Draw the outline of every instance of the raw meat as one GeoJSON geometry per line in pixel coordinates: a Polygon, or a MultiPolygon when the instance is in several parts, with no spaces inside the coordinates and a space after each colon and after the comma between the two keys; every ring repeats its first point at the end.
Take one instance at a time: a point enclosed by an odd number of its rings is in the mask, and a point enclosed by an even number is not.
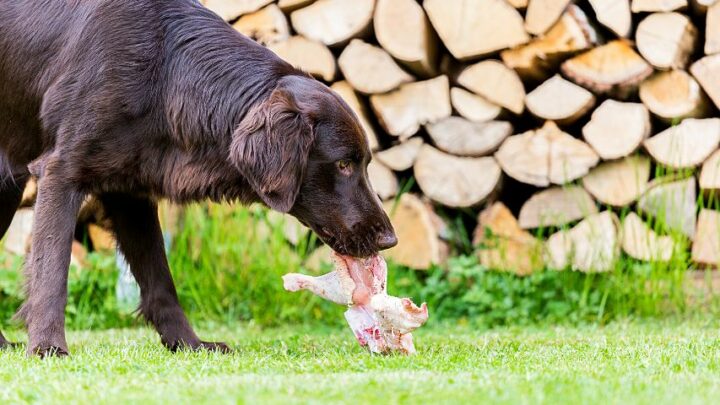
{"type": "Polygon", "coordinates": [[[407,354],[415,353],[411,332],[425,323],[428,317],[427,305],[424,303],[419,307],[408,298],[400,298],[388,295],[386,290],[387,274],[387,267],[383,258],[378,255],[365,259],[358,259],[333,253],[335,271],[316,277],[293,273],[283,276],[284,288],[289,291],[308,290],[314,294],[336,303],[350,306],[345,313],[346,319],[361,346],[367,347],[373,353],[386,353],[397,351],[407,354]]]}

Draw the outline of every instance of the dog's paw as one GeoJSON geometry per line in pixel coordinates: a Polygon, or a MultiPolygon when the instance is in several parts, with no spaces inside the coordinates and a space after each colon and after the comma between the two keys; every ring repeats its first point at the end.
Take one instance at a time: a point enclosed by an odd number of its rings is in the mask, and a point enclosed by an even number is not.
{"type": "Polygon", "coordinates": [[[28,349],[27,352],[28,357],[36,356],[42,359],[50,357],[65,357],[69,355],[68,348],[55,345],[47,344],[40,344],[28,349]]]}
{"type": "Polygon", "coordinates": [[[169,350],[173,352],[184,351],[199,351],[203,350],[221,353],[226,354],[232,353],[232,349],[226,344],[222,342],[214,342],[198,341],[190,343],[182,341],[171,344],[165,343],[164,344],[169,350]]]}
{"type": "Polygon", "coordinates": [[[222,342],[208,342],[202,341],[198,347],[194,348],[194,350],[205,350],[222,353],[223,354],[231,354],[233,351],[226,343],[222,342]]]}
{"type": "Polygon", "coordinates": [[[21,347],[23,345],[20,343],[14,342],[10,342],[3,340],[4,341],[0,341],[0,350],[7,349],[9,350],[21,347]]]}

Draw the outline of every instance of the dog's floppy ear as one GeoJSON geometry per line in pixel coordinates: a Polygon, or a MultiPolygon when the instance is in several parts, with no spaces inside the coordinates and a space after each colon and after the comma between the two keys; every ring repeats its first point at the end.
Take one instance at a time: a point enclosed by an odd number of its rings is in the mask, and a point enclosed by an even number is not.
{"type": "Polygon", "coordinates": [[[280,212],[288,212],[292,207],[299,192],[313,138],[312,128],[303,115],[290,93],[283,89],[275,89],[267,99],[252,108],[240,124],[233,135],[230,153],[231,160],[266,205],[280,212]]]}

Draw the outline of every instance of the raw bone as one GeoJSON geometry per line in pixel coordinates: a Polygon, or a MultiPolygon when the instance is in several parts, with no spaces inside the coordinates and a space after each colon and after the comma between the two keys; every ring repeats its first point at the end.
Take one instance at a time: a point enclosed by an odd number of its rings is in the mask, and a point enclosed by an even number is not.
{"type": "Polygon", "coordinates": [[[423,303],[419,308],[408,298],[400,298],[388,295],[386,290],[387,268],[384,259],[378,255],[365,259],[358,259],[334,253],[335,271],[316,277],[293,273],[283,276],[284,288],[289,291],[307,290],[318,296],[339,304],[351,306],[344,314],[347,321],[361,346],[367,347],[373,353],[384,353],[398,351],[407,354],[415,353],[411,332],[424,324],[428,317],[427,305],[423,303]]]}

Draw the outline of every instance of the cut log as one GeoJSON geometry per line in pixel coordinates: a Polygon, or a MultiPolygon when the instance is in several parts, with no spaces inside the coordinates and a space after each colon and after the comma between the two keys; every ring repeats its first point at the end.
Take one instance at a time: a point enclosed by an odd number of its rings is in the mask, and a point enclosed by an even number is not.
{"type": "Polygon", "coordinates": [[[553,187],[539,192],[535,194],[523,204],[519,216],[519,225],[524,229],[559,227],[597,213],[598,210],[591,196],[582,188],[578,186],[569,186],[565,187],[553,187]]]}
{"type": "Polygon", "coordinates": [[[700,211],[697,223],[697,230],[692,247],[691,255],[693,262],[702,265],[716,268],[720,266],[720,212],[704,208],[700,211]]]}
{"type": "Polygon", "coordinates": [[[527,42],[529,37],[523,26],[523,20],[520,14],[504,0],[425,0],[423,5],[433,26],[443,42],[453,56],[457,59],[463,60],[482,56],[527,42]]]}
{"type": "Polygon", "coordinates": [[[428,145],[422,145],[414,165],[414,175],[420,188],[427,197],[439,203],[449,207],[469,207],[476,206],[484,201],[498,188],[501,177],[501,172],[500,168],[492,157],[471,158],[453,156],[440,151],[428,145]]]}
{"type": "Polygon", "coordinates": [[[590,0],[590,4],[594,11],[597,19],[600,23],[609,29],[619,37],[623,38],[628,36],[632,27],[632,18],[629,0],[590,0]]]}
{"type": "Polygon", "coordinates": [[[384,93],[393,90],[402,84],[413,81],[413,77],[401,69],[395,62],[390,55],[381,48],[371,45],[359,39],[354,39],[343,51],[338,60],[338,65],[348,83],[359,92],[366,94],[384,93]]]}
{"type": "Polygon", "coordinates": [[[316,77],[329,82],[333,80],[337,71],[335,60],[331,52],[326,46],[319,42],[310,40],[301,36],[293,36],[287,40],[270,44],[268,48],[283,59],[297,68],[302,70],[316,77]]]}
{"type": "Polygon", "coordinates": [[[511,134],[513,129],[511,124],[503,121],[479,122],[474,122],[458,117],[449,117],[431,124],[427,124],[426,128],[436,147],[448,153],[460,156],[469,156],[474,157],[487,155],[495,151],[505,139],[511,134]]]}
{"type": "Polygon", "coordinates": [[[627,156],[637,150],[643,141],[649,136],[651,129],[650,116],[644,105],[637,103],[625,103],[612,100],[605,100],[593,113],[590,120],[582,129],[583,137],[589,143],[602,159],[610,160],[627,156]]]}
{"type": "Polygon", "coordinates": [[[645,59],[658,69],[684,69],[687,65],[690,56],[694,51],[697,43],[698,31],[687,16],[677,13],[656,13],[648,16],[639,24],[636,33],[636,41],[638,50],[645,59]]]}
{"type": "Polygon", "coordinates": [[[253,13],[242,16],[232,25],[236,30],[263,45],[267,45],[276,42],[286,40],[290,37],[289,26],[286,17],[277,5],[273,4],[253,13]]]}
{"type": "Polygon", "coordinates": [[[234,20],[240,16],[245,14],[254,12],[273,2],[273,0],[203,0],[202,2],[204,6],[217,14],[226,21],[230,21],[234,20]]]}
{"type": "Polygon", "coordinates": [[[677,249],[676,245],[671,237],[667,236],[660,236],[647,226],[637,214],[631,212],[623,219],[622,230],[622,247],[624,252],[635,259],[646,261],[669,261],[677,249]]]}
{"type": "Polygon", "coordinates": [[[699,179],[699,185],[701,190],[720,190],[720,150],[713,153],[703,164],[699,179]]]}
{"type": "Polygon", "coordinates": [[[701,118],[708,114],[708,102],[698,83],[687,72],[680,70],[671,70],[658,73],[645,80],[640,86],[639,94],[640,98],[650,111],[665,122],[672,123],[685,118],[701,118]]]}
{"type": "Polygon", "coordinates": [[[514,7],[514,8],[523,10],[527,8],[529,0],[508,0],[508,3],[514,7]]]}
{"type": "Polygon", "coordinates": [[[423,142],[422,138],[418,137],[413,137],[397,145],[375,153],[374,157],[381,163],[395,171],[402,171],[410,169],[414,164],[423,142]]]}
{"type": "Polygon", "coordinates": [[[421,5],[414,0],[377,0],[374,16],[374,27],[375,35],[380,45],[397,60],[417,74],[425,77],[436,75],[437,49],[437,38],[421,5]]]}
{"type": "MultiPolygon", "coordinates": [[[[158,201],[158,217],[163,234],[167,237],[173,238],[178,235],[182,228],[185,220],[185,210],[184,206],[177,204],[165,199],[158,201]]],[[[102,225],[108,229],[111,228],[111,224],[102,225]]]]}
{"type": "Polygon", "coordinates": [[[633,13],[652,12],[668,12],[687,8],[688,3],[687,0],[632,0],[632,4],[631,9],[633,13]]]}
{"type": "Polygon", "coordinates": [[[109,231],[104,228],[99,226],[95,224],[88,224],[87,230],[89,238],[93,248],[95,251],[110,252],[114,252],[116,248],[116,241],[114,235],[109,231]]]}
{"type": "Polygon", "coordinates": [[[399,188],[398,180],[394,173],[387,167],[376,161],[371,161],[367,167],[368,177],[373,188],[382,201],[387,200],[397,195],[399,188]]]}
{"type": "Polygon", "coordinates": [[[691,0],[689,1],[691,12],[697,15],[701,16],[706,14],[711,6],[717,2],[717,0],[691,0]]]}
{"type": "Polygon", "coordinates": [[[304,268],[311,271],[314,274],[323,273],[333,268],[332,264],[333,250],[328,246],[323,244],[310,253],[305,259],[303,263],[304,268]]]}
{"type": "Polygon", "coordinates": [[[384,208],[390,218],[398,239],[398,244],[389,250],[383,251],[383,255],[389,260],[413,269],[424,270],[428,269],[433,265],[443,264],[447,260],[448,252],[448,245],[441,239],[447,232],[445,225],[439,217],[435,214],[430,205],[425,203],[412,194],[405,193],[400,197],[398,202],[390,201],[384,203],[384,208]]]}
{"type": "Polygon", "coordinates": [[[290,215],[268,210],[267,213],[267,220],[269,224],[276,228],[280,228],[285,239],[290,243],[297,246],[299,242],[309,234],[310,230],[302,224],[294,217],[290,215]]]}
{"type": "Polygon", "coordinates": [[[87,257],[88,253],[87,250],[83,244],[75,240],[71,244],[70,266],[74,266],[77,268],[82,269],[87,267],[87,257]]]}
{"type": "Polygon", "coordinates": [[[460,73],[457,79],[459,84],[476,94],[480,95],[490,101],[507,109],[516,114],[521,114],[524,109],[524,104],[525,92],[523,84],[516,72],[504,65],[501,61],[495,60],[486,60],[470,66],[460,73]]]}
{"type": "Polygon", "coordinates": [[[333,84],[331,87],[350,107],[359,119],[362,128],[368,139],[370,149],[374,151],[379,148],[378,138],[373,127],[368,118],[369,117],[367,109],[350,85],[345,81],[341,81],[333,84]]]}
{"type": "Polygon", "coordinates": [[[561,66],[562,72],[573,81],[599,94],[609,94],[624,98],[636,90],[638,84],[653,72],[652,68],[625,40],[616,40],[590,50],[566,61],[561,66]]]}
{"type": "Polygon", "coordinates": [[[560,75],[556,75],[543,83],[527,95],[525,103],[529,111],[534,115],[545,120],[549,120],[556,121],[562,124],[569,124],[580,118],[592,108],[595,102],[595,97],[587,90],[564,79],[560,75]]]}
{"type": "Polygon", "coordinates": [[[614,213],[607,211],[590,216],[568,231],[561,231],[551,235],[546,244],[547,254],[546,261],[552,268],[560,270],[568,268],[585,272],[605,272],[613,269],[620,253],[620,244],[618,235],[619,221],[614,213]]]}
{"type": "Polygon", "coordinates": [[[373,13],[375,0],[355,0],[351,1],[341,0],[318,0],[309,6],[299,9],[291,13],[290,17],[293,28],[300,34],[308,38],[319,41],[329,46],[342,45],[352,38],[362,37],[369,30],[373,13]]]}
{"type": "Polygon", "coordinates": [[[447,76],[439,76],[433,79],[405,84],[395,91],[385,94],[370,96],[371,105],[384,129],[391,135],[407,138],[413,135],[419,130],[421,125],[450,116],[452,111],[449,94],[449,82],[447,76]]]}
{"type": "Polygon", "coordinates": [[[542,128],[511,136],[502,144],[495,156],[503,171],[511,177],[521,182],[541,187],[545,187],[551,184],[561,185],[581,177],[588,173],[589,169],[597,165],[599,158],[592,148],[583,142],[560,130],[555,123],[548,121],[542,128]]]}
{"type": "Polygon", "coordinates": [[[578,7],[572,4],[556,24],[543,36],[537,38],[526,44],[507,50],[502,51],[500,55],[505,65],[513,69],[524,79],[530,81],[543,81],[556,72],[559,65],[569,55],[589,48],[597,42],[597,35],[594,29],[589,23],[586,14],[578,7]]]}
{"type": "Polygon", "coordinates": [[[32,207],[36,201],[37,193],[37,181],[35,177],[31,177],[27,182],[25,186],[19,208],[23,208],[32,207]]]}
{"type": "Polygon", "coordinates": [[[708,11],[708,10],[713,4],[717,3],[717,0],[690,0],[690,6],[692,10],[695,14],[701,15],[705,15],[708,11]]]}
{"type": "Polygon", "coordinates": [[[707,9],[704,50],[705,54],[710,55],[720,52],[720,2],[716,2],[707,9]]]}
{"type": "Polygon", "coordinates": [[[542,244],[529,233],[520,228],[517,221],[510,211],[504,204],[497,202],[481,212],[478,218],[478,225],[474,233],[473,244],[478,246],[477,253],[481,264],[489,269],[512,272],[518,275],[527,275],[543,268],[542,244]]]}
{"type": "Polygon", "coordinates": [[[644,147],[655,160],[666,166],[676,169],[696,167],[703,163],[718,147],[720,143],[720,118],[712,118],[708,119],[686,119],[678,125],[670,128],[644,141],[644,147]]]}
{"type": "Polygon", "coordinates": [[[106,218],[103,205],[95,195],[89,195],[84,198],[81,204],[77,217],[77,223],[102,223],[106,218]]]}
{"type": "Polygon", "coordinates": [[[638,209],[652,216],[668,229],[678,232],[692,239],[695,231],[696,198],[695,179],[691,177],[685,180],[671,181],[664,179],[656,179],[651,182],[647,190],[638,201],[638,209]]]}
{"type": "Polygon", "coordinates": [[[570,3],[570,0],[529,0],[526,13],[524,26],[528,33],[538,36],[543,34],[551,28],[558,20],[564,11],[570,3]]]}
{"type": "Polygon", "coordinates": [[[17,255],[24,255],[30,250],[34,213],[32,208],[26,208],[24,209],[17,210],[6,233],[3,245],[4,249],[8,252],[17,255]]]}
{"type": "Polygon", "coordinates": [[[691,66],[690,71],[703,89],[713,101],[716,107],[720,108],[720,83],[717,79],[720,75],[720,54],[716,54],[711,56],[707,56],[697,61],[691,66]]]}
{"type": "Polygon", "coordinates": [[[499,116],[502,110],[501,107],[480,96],[458,87],[453,87],[450,93],[452,105],[461,116],[475,122],[481,122],[493,120],[499,116]]]}
{"type": "Polygon", "coordinates": [[[616,207],[624,207],[636,201],[647,189],[650,176],[651,163],[649,158],[642,156],[631,156],[623,159],[604,163],[591,170],[589,174],[583,178],[582,183],[586,190],[601,203],[616,207]]]}
{"type": "Polygon", "coordinates": [[[284,13],[289,13],[296,10],[307,6],[313,3],[316,0],[279,0],[278,5],[284,13]]]}

